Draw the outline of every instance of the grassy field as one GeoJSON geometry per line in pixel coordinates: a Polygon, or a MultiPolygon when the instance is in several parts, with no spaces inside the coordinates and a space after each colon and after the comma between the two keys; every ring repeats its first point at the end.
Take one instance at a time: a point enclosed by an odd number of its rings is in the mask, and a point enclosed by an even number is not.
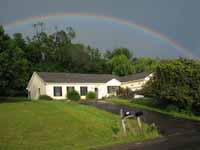
{"type": "Polygon", "coordinates": [[[195,116],[195,115],[182,112],[178,112],[173,110],[168,110],[159,108],[156,104],[154,100],[149,98],[142,98],[134,100],[130,100],[132,101],[126,99],[118,98],[111,98],[107,100],[108,102],[121,105],[127,105],[125,106],[140,108],[149,110],[157,112],[168,115],[175,117],[177,117],[187,119],[193,120],[200,121],[200,116],[195,116]]]}
{"type": "Polygon", "coordinates": [[[127,143],[131,141],[139,141],[158,137],[159,135],[156,129],[155,129],[150,126],[144,125],[143,130],[139,129],[135,120],[129,121],[128,125],[130,133],[125,137],[122,133],[119,116],[100,110],[90,106],[85,106],[75,103],[68,102],[62,101],[23,101],[19,102],[10,102],[0,103],[0,150],[28,150],[26,149],[35,150],[71,150],[88,149],[92,149],[98,146],[109,145],[120,143],[127,143]]]}

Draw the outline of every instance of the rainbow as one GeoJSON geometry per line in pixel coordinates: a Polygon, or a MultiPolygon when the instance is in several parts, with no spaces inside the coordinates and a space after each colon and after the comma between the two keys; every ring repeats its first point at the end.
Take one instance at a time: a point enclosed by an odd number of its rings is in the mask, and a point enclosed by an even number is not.
{"type": "Polygon", "coordinates": [[[75,17],[94,17],[101,20],[108,20],[113,22],[116,23],[128,26],[134,28],[139,29],[146,33],[149,33],[153,35],[161,40],[163,40],[170,44],[170,45],[174,47],[186,56],[190,58],[196,58],[195,56],[184,47],[178,43],[174,40],[172,40],[164,35],[147,27],[143,26],[145,25],[138,24],[132,21],[125,20],[114,17],[108,16],[100,15],[89,13],[56,13],[52,14],[49,14],[45,16],[37,16],[20,20],[15,21],[11,23],[3,25],[6,27],[14,27],[18,25],[23,24],[36,20],[47,20],[51,18],[58,17],[68,17],[66,16],[75,17]]]}

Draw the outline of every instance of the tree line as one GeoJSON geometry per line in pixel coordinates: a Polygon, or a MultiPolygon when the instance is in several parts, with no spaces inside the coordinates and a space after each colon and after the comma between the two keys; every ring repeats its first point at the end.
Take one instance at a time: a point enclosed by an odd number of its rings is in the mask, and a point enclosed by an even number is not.
{"type": "Polygon", "coordinates": [[[153,97],[158,103],[159,107],[174,109],[177,111],[191,112],[200,114],[200,61],[180,58],[181,59],[167,60],[163,61],[160,65],[157,66],[154,72],[153,78],[146,84],[144,88],[141,92],[148,97],[153,97]]]}
{"type": "Polygon", "coordinates": [[[154,70],[160,61],[159,59],[147,58],[136,58],[130,50],[126,48],[118,48],[104,52],[96,48],[92,48],[91,46],[78,43],[73,43],[72,41],[76,36],[76,32],[70,27],[66,27],[65,29],[59,30],[56,28],[54,32],[50,34],[44,31],[43,23],[38,23],[33,25],[35,31],[36,31],[34,35],[30,37],[23,37],[22,33],[17,33],[10,35],[5,32],[4,27],[0,25],[0,96],[21,96],[26,95],[26,87],[29,79],[34,71],[53,72],[62,72],[85,73],[95,73],[100,74],[104,73],[113,74],[117,75],[122,76],[139,72],[148,71],[154,70]]]}

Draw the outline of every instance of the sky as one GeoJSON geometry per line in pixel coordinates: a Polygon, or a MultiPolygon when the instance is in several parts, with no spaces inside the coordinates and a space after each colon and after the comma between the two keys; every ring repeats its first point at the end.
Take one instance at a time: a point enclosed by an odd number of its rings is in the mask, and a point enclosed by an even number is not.
{"type": "Polygon", "coordinates": [[[58,26],[59,29],[64,28],[67,26],[72,26],[78,34],[74,42],[84,43],[103,50],[112,49],[118,47],[128,47],[137,56],[148,56],[169,58],[182,56],[196,58],[200,58],[200,37],[199,39],[200,31],[199,29],[200,25],[199,13],[200,15],[200,0],[0,0],[0,24],[4,25],[6,32],[12,34],[16,32],[21,32],[26,36],[34,33],[32,25],[42,20],[46,25],[46,31],[50,33],[54,30],[54,26],[58,26]]]}

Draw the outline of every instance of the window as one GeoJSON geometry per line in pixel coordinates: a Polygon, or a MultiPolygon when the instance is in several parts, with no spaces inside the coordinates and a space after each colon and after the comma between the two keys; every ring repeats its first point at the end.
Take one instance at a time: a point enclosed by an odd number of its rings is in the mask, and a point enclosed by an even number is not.
{"type": "Polygon", "coordinates": [[[87,87],[80,87],[80,94],[81,96],[85,96],[87,93],[87,87]]]}
{"type": "Polygon", "coordinates": [[[56,86],[58,87],[54,87],[54,96],[62,96],[62,87],[60,86],[56,86]]]}
{"type": "Polygon", "coordinates": [[[108,85],[107,90],[109,94],[111,93],[115,93],[119,90],[119,86],[109,86],[108,85]]]}
{"type": "Polygon", "coordinates": [[[67,93],[73,91],[74,91],[74,87],[72,86],[68,86],[67,89],[67,93]]]}

